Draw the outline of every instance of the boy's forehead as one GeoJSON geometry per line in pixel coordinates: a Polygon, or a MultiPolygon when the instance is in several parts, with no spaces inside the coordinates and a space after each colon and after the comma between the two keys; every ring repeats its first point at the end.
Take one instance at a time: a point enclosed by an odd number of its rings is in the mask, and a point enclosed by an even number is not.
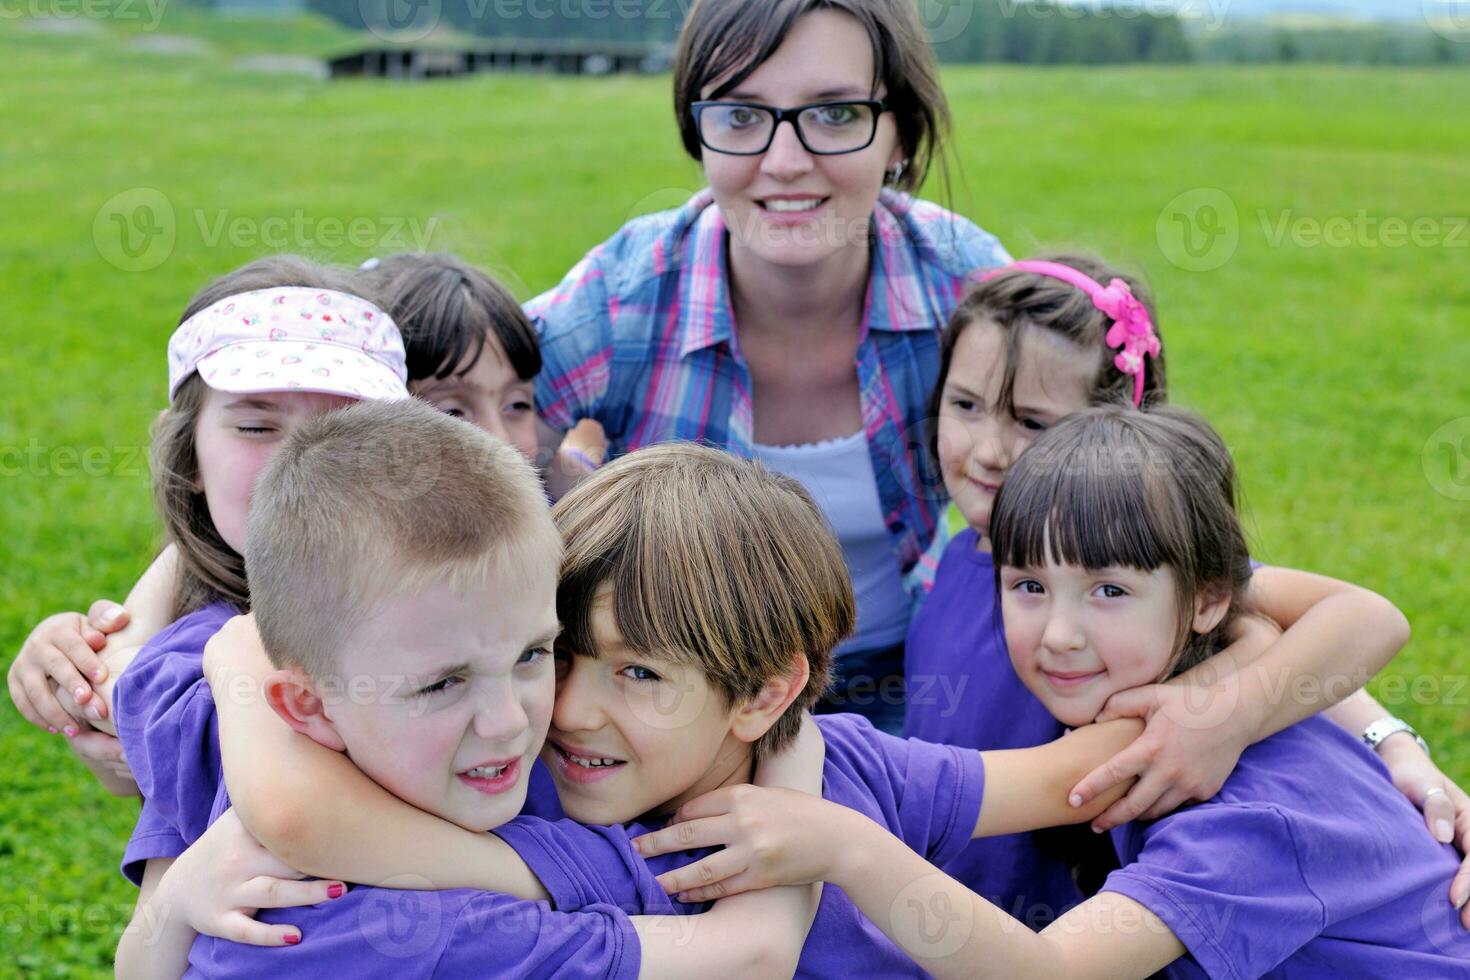
{"type": "Polygon", "coordinates": [[[358,643],[348,645],[414,661],[471,660],[508,651],[519,655],[523,648],[552,642],[561,629],[555,613],[554,593],[539,596],[534,588],[512,589],[493,588],[461,590],[444,583],[433,583],[427,587],[389,596],[372,606],[358,629],[354,630],[358,643]]]}

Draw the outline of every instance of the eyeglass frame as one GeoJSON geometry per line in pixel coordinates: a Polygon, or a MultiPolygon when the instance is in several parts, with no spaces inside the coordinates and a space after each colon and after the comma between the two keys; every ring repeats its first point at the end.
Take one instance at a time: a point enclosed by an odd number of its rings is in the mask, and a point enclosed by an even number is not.
{"type": "Polygon", "coordinates": [[[768,151],[781,124],[789,120],[797,137],[806,151],[814,155],[831,156],[860,152],[871,146],[875,139],[879,121],[882,114],[891,110],[886,101],[881,99],[837,99],[818,102],[784,109],[760,103],[726,100],[694,101],[690,106],[701,145],[712,152],[734,156],[758,156],[768,151]],[[841,105],[858,105],[868,107],[873,113],[873,125],[869,138],[860,146],[844,150],[816,150],[809,145],[799,123],[799,115],[811,109],[841,105]],[[775,118],[766,143],[760,150],[742,151],[721,150],[708,143],[703,132],[701,114],[706,108],[721,107],[741,107],[764,110],[775,118]]]}

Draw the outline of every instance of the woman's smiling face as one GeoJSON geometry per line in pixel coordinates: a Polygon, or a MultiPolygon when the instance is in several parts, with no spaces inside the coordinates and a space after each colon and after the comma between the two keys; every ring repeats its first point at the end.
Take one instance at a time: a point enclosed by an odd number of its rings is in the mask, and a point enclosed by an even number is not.
{"type": "MultiPolygon", "coordinates": [[[[703,161],[706,177],[731,235],[732,244],[773,265],[794,267],[814,265],[847,247],[864,241],[886,172],[903,158],[893,114],[881,113],[873,142],[863,150],[839,155],[813,155],[803,146],[790,122],[779,124],[769,149],[757,156],[736,156],[704,149],[703,161]]],[[[873,92],[875,65],[871,42],[863,26],[853,16],[834,10],[818,10],[800,17],[775,52],[731,91],[719,93],[720,101],[750,102],[785,108],[832,100],[861,100],[884,97],[884,91],[873,92]]],[[[722,78],[702,89],[701,98],[709,99],[723,82],[722,78]]]]}

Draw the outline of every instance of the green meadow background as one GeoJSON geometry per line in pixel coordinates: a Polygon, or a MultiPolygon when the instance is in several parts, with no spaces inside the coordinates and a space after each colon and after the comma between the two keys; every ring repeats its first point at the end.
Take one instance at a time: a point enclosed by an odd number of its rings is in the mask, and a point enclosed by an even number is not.
{"type": "MultiPolygon", "coordinates": [[[[1158,296],[1175,400],[1206,413],[1233,446],[1244,478],[1255,551],[1261,559],[1357,581],[1394,599],[1414,624],[1413,642],[1373,687],[1392,709],[1421,728],[1449,773],[1470,785],[1470,611],[1465,564],[1470,535],[1470,128],[1463,73],[1323,67],[1036,69],[946,68],[956,124],[952,204],[1022,255],[1045,246],[1082,245],[1146,273],[1158,296]]],[[[456,252],[493,270],[523,299],[552,285],[587,250],[635,214],[675,205],[700,186],[700,173],[678,148],[667,78],[589,80],[516,75],[416,84],[323,81],[242,71],[232,59],[254,51],[323,53],[352,43],[342,30],[311,19],[266,27],[178,13],[163,29],[205,37],[208,50],[167,56],[133,46],[139,24],[111,23],[86,36],[36,32],[28,20],[0,16],[0,489],[0,653],[7,662],[42,616],[126,593],[158,544],[143,453],[150,421],[166,400],[165,344],[188,297],[207,279],[280,249],[347,262],[414,247],[456,252]]],[[[30,727],[8,706],[0,715],[6,775],[0,802],[0,942],[9,975],[105,975],[135,893],[116,869],[138,805],[104,795],[56,737],[30,727]]]]}

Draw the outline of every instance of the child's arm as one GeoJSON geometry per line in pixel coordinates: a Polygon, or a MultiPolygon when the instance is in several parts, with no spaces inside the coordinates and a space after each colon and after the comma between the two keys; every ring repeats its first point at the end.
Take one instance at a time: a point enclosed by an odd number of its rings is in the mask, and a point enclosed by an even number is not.
{"type": "MultiPolygon", "coordinates": [[[[724,895],[808,880],[820,880],[825,866],[809,863],[822,850],[811,847],[810,835],[821,833],[821,827],[803,823],[804,802],[794,801],[788,790],[736,785],[708,793],[682,806],[669,826],[633,840],[644,857],[704,847],[723,848],[702,859],[659,876],[660,885],[684,902],[699,902],[724,895]]],[[[1037,748],[980,752],[986,789],[971,836],[975,838],[1010,834],[1090,820],[1127,789],[1126,782],[1080,807],[1068,799],[1068,791],[1079,775],[1126,746],[1143,731],[1143,724],[1133,718],[1087,726],[1037,748]]]]}
{"type": "MultiPolygon", "coordinates": [[[[1399,732],[1382,741],[1376,750],[1397,788],[1421,810],[1430,833],[1441,843],[1453,843],[1464,857],[1460,869],[1450,885],[1449,900],[1460,912],[1461,925],[1470,930],[1470,796],[1436,766],[1414,738],[1399,732]]],[[[1390,713],[1367,692],[1360,690],[1325,713],[1352,735],[1359,738],[1367,727],[1390,713]]]]}
{"type": "MultiPolygon", "coordinates": [[[[1083,904],[1084,916],[1071,912],[1042,934],[1036,934],[938,870],[899,839],[858,812],[811,795],[763,789],[760,809],[745,813],[780,831],[780,842],[769,841],[780,858],[767,865],[771,880],[778,885],[821,880],[840,887],[868,918],[926,970],[939,977],[1107,978],[1148,976],[1184,953],[1184,947],[1163,922],[1142,906],[1118,894],[1105,893],[1083,904]]],[[[672,892],[698,881],[690,866],[660,877],[672,892]]],[[[698,900],[700,887],[686,889],[680,896],[698,900]]],[[[717,794],[709,794],[689,804],[696,809],[717,794]]]]}
{"type": "Polygon", "coordinates": [[[131,921],[122,933],[115,955],[115,976],[120,980],[182,977],[188,966],[188,954],[196,934],[180,914],[175,914],[166,895],[159,895],[159,886],[166,872],[176,859],[172,858],[156,858],[146,861],[139,895],[131,921]]]}
{"type": "Polygon", "coordinates": [[[1343,700],[1381,669],[1408,640],[1408,622],[1389,601],[1365,589],[1311,573],[1264,567],[1253,576],[1250,597],[1256,611],[1286,628],[1280,636],[1269,640],[1248,617],[1232,646],[1169,682],[1114,694],[1097,720],[1131,716],[1146,718],[1148,727],[1141,739],[1083,779],[1073,791],[1086,801],[1125,778],[1140,777],[1132,791],[1093,822],[1096,829],[1108,829],[1139,818],[1154,820],[1190,800],[1205,800],[1217,793],[1246,747],[1343,700]]]}
{"type": "MultiPolygon", "coordinates": [[[[822,883],[813,884],[777,887],[725,897],[718,886],[712,887],[710,897],[720,899],[711,910],[698,916],[635,916],[631,919],[643,945],[640,978],[707,976],[716,964],[715,975],[737,978],[793,975],[820,902],[822,883]]],[[[820,732],[810,715],[805,716],[795,745],[757,765],[756,784],[821,797],[825,748],[820,732]]]]}
{"type": "Polygon", "coordinates": [[[1119,893],[1103,892],[1071,910],[1041,933],[1035,933],[933,866],[877,825],[851,810],[825,816],[828,838],[842,841],[829,860],[828,882],[841,887],[862,913],[927,971],[942,979],[1066,977],[1070,980],[1112,980],[1149,977],[1187,952],[1185,947],[1165,923],[1146,907],[1119,893]]]}
{"type": "Polygon", "coordinates": [[[302,876],[280,862],[249,835],[231,809],[226,811],[181,857],[147,861],[138,903],[117,950],[117,977],[181,977],[187,968],[189,950],[197,934],[215,936],[237,943],[276,947],[300,943],[302,934],[293,926],[257,922],[253,917],[260,908],[281,908],[319,904],[346,894],[342,882],[299,880],[302,876]]]}
{"type": "Polygon", "coordinates": [[[228,622],[206,647],[205,669],[217,706],[222,762],[234,809],[251,834],[287,865],[310,874],[391,888],[425,889],[478,888],[538,901],[549,897],[543,886],[511,847],[494,835],[472,832],[416,808],[378,786],[343,755],[293,731],[274,714],[262,695],[262,680],[271,672],[252,617],[239,617],[228,622]]]}

